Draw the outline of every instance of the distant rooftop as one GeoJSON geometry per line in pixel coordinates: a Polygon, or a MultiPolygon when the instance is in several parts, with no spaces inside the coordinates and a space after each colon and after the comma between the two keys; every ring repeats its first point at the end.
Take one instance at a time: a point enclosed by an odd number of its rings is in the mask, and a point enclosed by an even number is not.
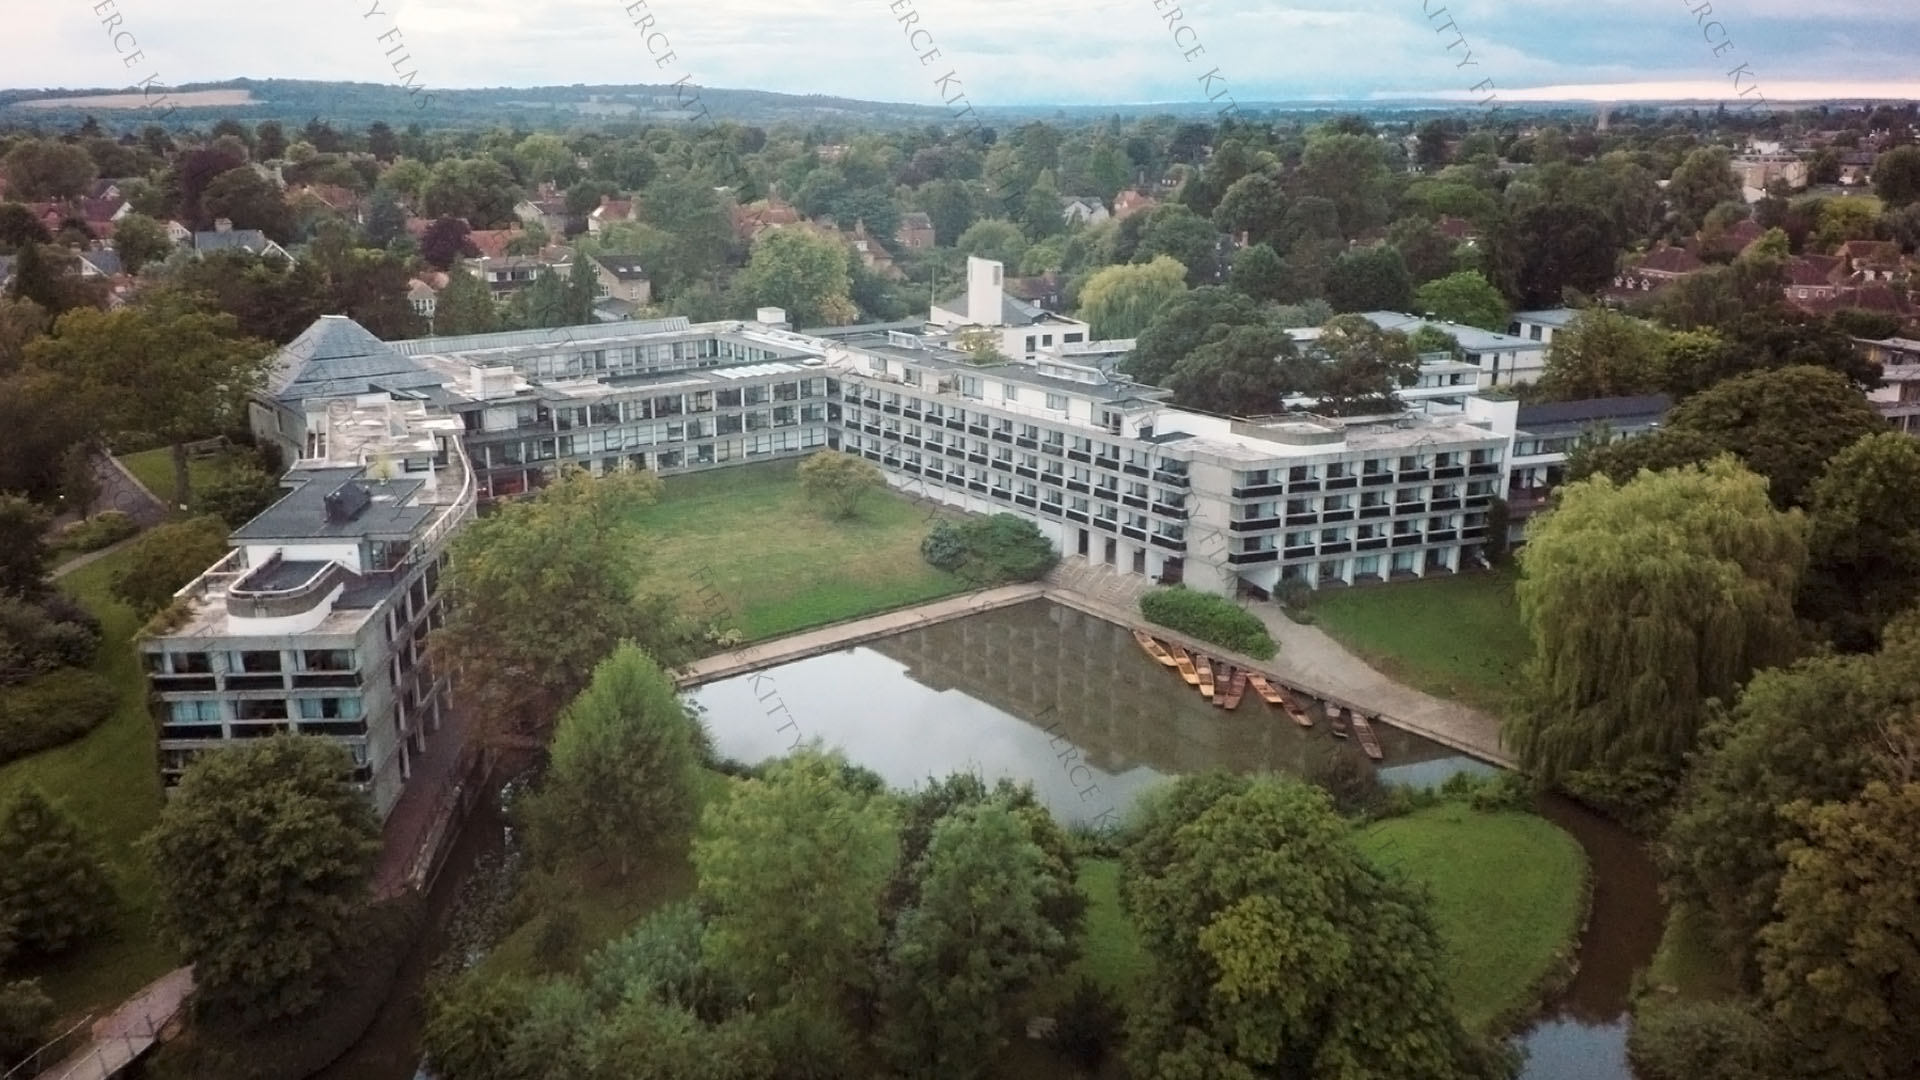
{"type": "Polygon", "coordinates": [[[408,537],[441,508],[431,505],[409,504],[425,485],[422,480],[402,477],[385,481],[361,480],[362,468],[293,469],[281,481],[292,488],[264,512],[230,534],[233,542],[335,538],[408,537]],[[349,513],[334,509],[343,500],[352,507],[362,491],[367,498],[349,513]]]}
{"type": "Polygon", "coordinates": [[[1476,353],[1512,351],[1541,351],[1547,346],[1542,342],[1445,321],[1386,311],[1363,312],[1364,317],[1382,329],[1397,330],[1411,334],[1424,327],[1431,327],[1454,336],[1466,352],[1476,353]]]}
{"type": "Polygon", "coordinates": [[[1663,394],[1607,397],[1564,402],[1519,405],[1516,429],[1533,434],[1550,434],[1568,430],[1579,430],[1598,423],[1628,423],[1643,425],[1658,421],[1672,406],[1671,397],[1663,394]]]}

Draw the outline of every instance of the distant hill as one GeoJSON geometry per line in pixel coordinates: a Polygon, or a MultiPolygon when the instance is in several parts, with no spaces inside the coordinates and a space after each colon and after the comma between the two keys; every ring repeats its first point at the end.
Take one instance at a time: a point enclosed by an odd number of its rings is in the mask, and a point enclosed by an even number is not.
{"type": "MultiPolygon", "coordinates": [[[[422,98],[390,84],[245,78],[220,82],[188,84],[171,89],[178,108],[166,123],[205,126],[224,116],[249,124],[270,119],[298,127],[316,116],[339,126],[359,127],[378,119],[400,128],[417,121],[443,127],[505,125],[537,129],[685,121],[696,115],[685,106],[691,90],[668,85],[591,85],[430,90],[432,101],[422,110],[422,98]]],[[[951,110],[943,106],[723,88],[699,88],[699,100],[714,119],[757,125],[833,123],[870,128],[951,124],[951,110]]],[[[103,126],[120,130],[155,122],[139,96],[120,88],[0,90],[0,124],[38,124],[53,128],[72,126],[91,114],[103,126]]],[[[1038,119],[1086,122],[1112,116],[1163,114],[1202,119],[1213,116],[1214,106],[1198,103],[975,107],[987,123],[1011,124],[1038,119]]],[[[1263,112],[1312,113],[1428,114],[1436,110],[1467,111],[1471,106],[1445,102],[1347,103],[1318,101],[1245,103],[1240,110],[1245,116],[1263,112]]],[[[1556,111],[1552,105],[1534,111],[1556,111]]]]}

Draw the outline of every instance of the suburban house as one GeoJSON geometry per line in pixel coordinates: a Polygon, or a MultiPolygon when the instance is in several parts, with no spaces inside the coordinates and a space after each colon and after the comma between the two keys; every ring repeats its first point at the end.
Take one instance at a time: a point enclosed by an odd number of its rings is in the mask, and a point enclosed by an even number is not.
{"type": "Polygon", "coordinates": [[[756,202],[732,206],[731,215],[735,237],[745,243],[756,239],[767,230],[795,225],[804,220],[795,207],[774,197],[756,202]]]}
{"type": "Polygon", "coordinates": [[[1150,196],[1133,189],[1125,189],[1116,195],[1113,208],[1113,218],[1122,219],[1136,213],[1150,210],[1158,205],[1158,201],[1150,196]]]}
{"type": "Polygon", "coordinates": [[[1632,265],[1621,270],[1603,294],[1611,299],[1622,300],[1640,299],[1651,295],[1675,281],[1702,271],[1706,264],[1685,247],[1663,246],[1648,253],[1632,265]]]}
{"type": "Polygon", "coordinates": [[[1093,196],[1070,196],[1064,195],[1060,197],[1063,219],[1069,224],[1095,224],[1108,220],[1110,215],[1103,200],[1093,196]]]}
{"type": "Polygon", "coordinates": [[[835,230],[852,249],[855,255],[867,269],[892,280],[904,280],[905,274],[897,268],[890,252],[868,234],[864,221],[857,221],[851,231],[835,230]]]}
{"type": "Polygon", "coordinates": [[[1556,333],[1570,325],[1579,314],[1578,310],[1567,308],[1555,308],[1542,310],[1518,312],[1513,315],[1507,331],[1507,335],[1541,343],[1550,346],[1556,333]]]}
{"type": "Polygon", "coordinates": [[[1667,395],[1658,394],[1521,405],[1518,410],[1506,495],[1511,543],[1523,541],[1526,521],[1548,507],[1551,493],[1564,482],[1566,462],[1573,451],[1584,442],[1606,442],[1650,433],[1658,427],[1673,403],[1667,395]]]}
{"type": "Polygon", "coordinates": [[[919,211],[912,211],[903,214],[895,236],[896,241],[905,251],[931,249],[936,243],[935,231],[929,215],[919,211]]]}
{"type": "Polygon", "coordinates": [[[564,197],[548,196],[539,198],[522,200],[514,206],[515,216],[529,227],[538,224],[552,236],[565,236],[569,216],[564,197]]]}
{"type": "Polygon", "coordinates": [[[596,276],[601,295],[623,300],[641,306],[651,301],[650,282],[638,255],[607,254],[592,256],[591,264],[596,276]]]}
{"type": "Polygon", "coordinates": [[[1005,291],[1010,296],[1050,312],[1061,312],[1063,308],[1062,296],[1065,282],[1056,271],[1048,271],[1036,276],[1006,278],[1004,282],[1005,291]]]}
{"type": "Polygon", "coordinates": [[[240,249],[259,255],[277,255],[290,261],[294,261],[290,253],[256,229],[234,229],[229,219],[222,218],[215,221],[215,229],[211,231],[196,231],[193,235],[193,247],[196,254],[202,255],[214,251],[240,249]]]}
{"type": "Polygon", "coordinates": [[[1731,167],[1739,177],[1743,188],[1760,191],[1762,198],[1771,183],[1776,180],[1782,181],[1795,190],[1808,187],[1809,177],[1808,163],[1797,155],[1775,151],[1740,155],[1733,158],[1731,167]]]}
{"type": "Polygon", "coordinates": [[[1459,244],[1476,245],[1480,237],[1478,228],[1470,220],[1450,215],[1442,215],[1435,223],[1436,231],[1459,244]]]}
{"type": "Polygon", "coordinates": [[[1864,186],[1870,184],[1873,168],[1878,156],[1875,151],[1868,149],[1854,149],[1840,152],[1840,168],[1839,183],[1846,186],[1864,186]]]}
{"type": "Polygon", "coordinates": [[[601,204],[587,215],[587,229],[590,234],[597,235],[608,224],[634,220],[634,205],[632,201],[602,198],[601,204]]]}
{"type": "Polygon", "coordinates": [[[445,273],[434,272],[409,280],[407,297],[410,307],[430,325],[437,311],[437,301],[440,291],[445,288],[449,278],[445,273]]]}
{"type": "Polygon", "coordinates": [[[1091,340],[1088,323],[1048,311],[1006,293],[1002,263],[969,255],[967,262],[967,287],[964,292],[931,305],[928,322],[957,336],[987,335],[1001,354],[1014,359],[1033,360],[1043,348],[1091,340]]]}
{"type": "Polygon", "coordinates": [[[1912,435],[1920,435],[1920,340],[1905,338],[1892,338],[1882,340],[1854,339],[1856,347],[1870,360],[1882,366],[1883,385],[1867,393],[1868,400],[1885,416],[1896,430],[1912,435]]]}
{"type": "Polygon", "coordinates": [[[463,259],[461,265],[487,285],[495,300],[501,300],[522,289],[531,286],[543,270],[550,270],[563,275],[570,269],[570,260],[554,260],[525,256],[503,256],[496,258],[463,259]]]}

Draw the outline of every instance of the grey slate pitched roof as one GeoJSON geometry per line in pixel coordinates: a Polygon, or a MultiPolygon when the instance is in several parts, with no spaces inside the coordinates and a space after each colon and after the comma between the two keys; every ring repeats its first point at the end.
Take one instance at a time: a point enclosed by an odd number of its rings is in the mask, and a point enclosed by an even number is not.
{"type": "Polygon", "coordinates": [[[347,396],[379,390],[422,390],[442,386],[444,378],[390,347],[346,315],[324,315],[277,353],[264,381],[267,392],[280,401],[295,402],[320,397],[347,396]]]}
{"type": "MultiPolygon", "coordinates": [[[[1032,325],[1050,314],[1039,307],[1002,292],[1001,316],[992,324],[1002,326],[1019,326],[1032,325]]],[[[963,316],[967,314],[967,293],[961,292],[955,296],[939,302],[936,306],[944,310],[963,316]]]]}
{"type": "Polygon", "coordinates": [[[239,248],[258,254],[267,250],[268,240],[260,229],[235,229],[226,232],[214,231],[198,231],[194,233],[194,247],[197,252],[203,252],[239,248]]]}
{"type": "Polygon", "coordinates": [[[604,254],[592,256],[593,261],[621,281],[635,281],[648,279],[639,255],[623,254],[604,254]]]}

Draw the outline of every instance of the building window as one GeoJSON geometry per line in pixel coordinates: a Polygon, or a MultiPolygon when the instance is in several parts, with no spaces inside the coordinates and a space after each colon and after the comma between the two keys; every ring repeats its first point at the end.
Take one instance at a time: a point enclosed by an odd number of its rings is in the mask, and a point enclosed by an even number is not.
{"type": "Polygon", "coordinates": [[[277,673],[281,671],[281,654],[277,651],[244,651],[239,654],[240,665],[238,670],[248,673],[277,673]]]}
{"type": "Polygon", "coordinates": [[[1065,395],[1048,393],[1045,398],[1045,406],[1050,410],[1065,412],[1068,408],[1068,400],[1065,395]]]}
{"type": "Polygon", "coordinates": [[[1025,350],[1032,353],[1036,348],[1036,335],[1027,335],[1025,338],[1025,350]]]}
{"type": "Polygon", "coordinates": [[[1018,389],[1013,383],[1003,383],[1003,400],[1011,402],[1018,400],[1018,389]]]}
{"type": "Polygon", "coordinates": [[[298,700],[300,718],[304,720],[335,719],[358,719],[362,714],[361,699],[356,696],[351,697],[303,698],[298,700]]]}
{"type": "Polygon", "coordinates": [[[244,721],[271,720],[285,720],[288,716],[286,699],[240,699],[235,701],[236,719],[244,721]]]}
{"type": "Polygon", "coordinates": [[[218,723],[221,719],[220,702],[212,700],[182,701],[178,700],[169,703],[170,720],[174,723],[218,723]]]}

